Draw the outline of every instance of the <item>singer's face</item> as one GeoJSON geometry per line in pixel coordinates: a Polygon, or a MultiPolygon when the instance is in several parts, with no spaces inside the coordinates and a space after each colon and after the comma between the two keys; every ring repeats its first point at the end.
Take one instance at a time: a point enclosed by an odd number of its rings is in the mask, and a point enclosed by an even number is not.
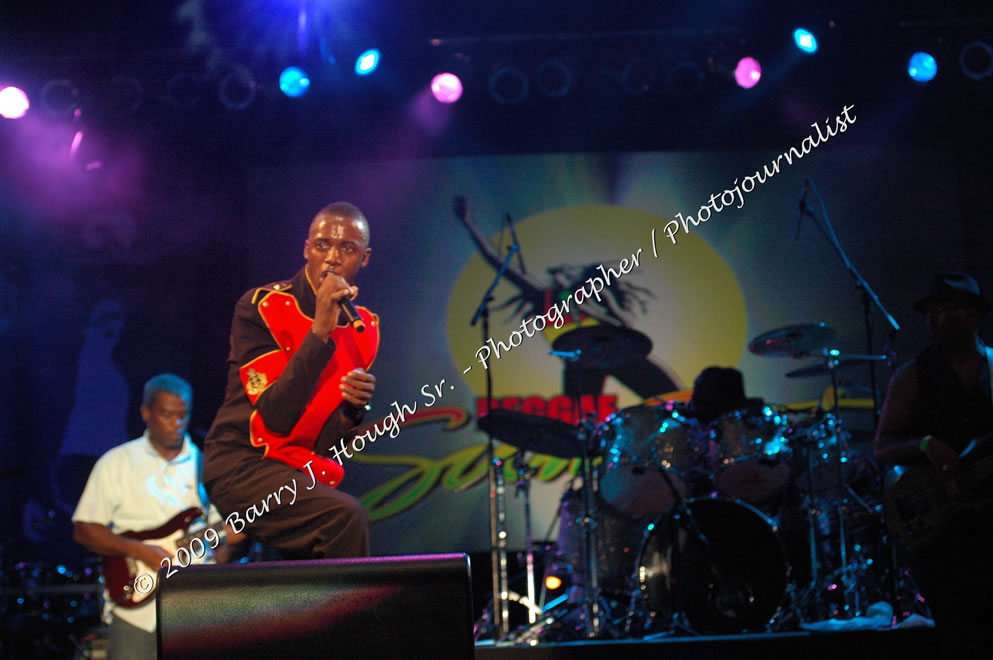
{"type": "Polygon", "coordinates": [[[339,275],[352,284],[359,270],[367,265],[371,250],[368,246],[368,230],[363,220],[342,216],[320,215],[313,222],[307,239],[304,246],[304,256],[307,262],[306,268],[308,276],[314,287],[319,286],[322,279],[329,272],[339,275]]]}

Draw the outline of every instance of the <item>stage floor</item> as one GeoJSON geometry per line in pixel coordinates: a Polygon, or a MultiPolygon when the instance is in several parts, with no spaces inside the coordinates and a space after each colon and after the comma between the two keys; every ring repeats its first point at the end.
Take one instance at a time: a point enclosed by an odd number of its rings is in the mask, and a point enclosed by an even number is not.
{"type": "Polygon", "coordinates": [[[704,660],[733,658],[790,659],[831,658],[870,658],[874,660],[941,657],[937,635],[933,628],[911,628],[913,629],[819,633],[798,632],[717,636],[677,637],[654,640],[622,640],[545,643],[533,647],[511,646],[494,646],[489,643],[476,644],[475,655],[476,660],[634,660],[664,658],[668,660],[704,660]]]}

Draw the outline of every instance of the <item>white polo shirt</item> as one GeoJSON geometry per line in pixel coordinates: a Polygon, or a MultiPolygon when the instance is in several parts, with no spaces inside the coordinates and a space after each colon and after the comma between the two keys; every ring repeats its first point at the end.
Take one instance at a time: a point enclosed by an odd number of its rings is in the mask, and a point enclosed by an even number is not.
{"type": "MultiPolygon", "coordinates": [[[[186,435],[181,452],[169,462],[152,446],[146,429],[146,434],[107,451],[94,465],[72,518],[73,522],[85,522],[105,525],[115,533],[150,530],[159,527],[181,512],[192,507],[204,509],[208,502],[205,487],[198,482],[199,449],[186,435]]],[[[104,620],[109,622],[111,615],[118,616],[124,621],[150,632],[155,630],[155,598],[149,598],[145,604],[132,608],[117,607],[109,598],[105,590],[104,620]]],[[[208,505],[208,524],[220,523],[221,517],[214,505],[208,505]]]]}

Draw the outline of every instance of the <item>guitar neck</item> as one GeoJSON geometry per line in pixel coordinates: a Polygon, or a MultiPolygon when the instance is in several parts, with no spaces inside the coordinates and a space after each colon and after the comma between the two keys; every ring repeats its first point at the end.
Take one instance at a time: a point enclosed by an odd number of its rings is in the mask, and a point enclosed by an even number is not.
{"type": "Polygon", "coordinates": [[[213,530],[218,535],[218,546],[227,543],[227,532],[224,523],[222,522],[201,529],[182,538],[177,543],[177,547],[188,546],[195,538],[205,542],[204,536],[208,530],[213,530]]]}

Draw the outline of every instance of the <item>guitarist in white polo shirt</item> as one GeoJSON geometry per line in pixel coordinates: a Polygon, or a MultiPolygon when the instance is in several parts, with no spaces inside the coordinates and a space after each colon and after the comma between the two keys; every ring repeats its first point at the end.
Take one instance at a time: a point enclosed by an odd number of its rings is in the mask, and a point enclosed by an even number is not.
{"type": "Polygon", "coordinates": [[[932,342],[916,359],[900,367],[891,379],[875,440],[877,460],[904,472],[892,486],[887,509],[888,522],[914,549],[914,571],[940,633],[944,658],[990,657],[993,647],[993,514],[988,497],[993,476],[993,458],[986,442],[972,442],[993,432],[993,380],[990,375],[993,352],[978,336],[979,323],[991,311],[991,303],[981,295],[976,279],[963,273],[943,273],[936,277],[928,294],[913,307],[925,315],[932,342]]]}
{"type": "MultiPolygon", "coordinates": [[[[143,540],[130,537],[126,532],[142,532],[159,528],[183,512],[195,507],[208,512],[208,523],[217,523],[222,519],[216,508],[208,504],[205,490],[199,479],[201,452],[185,432],[192,407],[192,388],[185,380],[172,374],[159,374],[145,383],[141,413],[147,429],[142,436],[109,450],[95,463],[73,516],[75,540],[90,550],[107,558],[123,557],[137,567],[135,559],[146,565],[137,570],[154,576],[162,561],[168,559],[175,565],[178,548],[172,548],[155,533],[143,540]]],[[[154,597],[149,593],[134,593],[134,576],[125,584],[113,585],[105,561],[104,581],[107,589],[105,619],[111,618],[109,656],[112,660],[156,658],[154,597]]],[[[219,555],[231,546],[220,546],[219,555]]],[[[129,579],[125,568],[124,583],[129,579]]],[[[178,529],[174,536],[182,536],[178,529]]]]}

